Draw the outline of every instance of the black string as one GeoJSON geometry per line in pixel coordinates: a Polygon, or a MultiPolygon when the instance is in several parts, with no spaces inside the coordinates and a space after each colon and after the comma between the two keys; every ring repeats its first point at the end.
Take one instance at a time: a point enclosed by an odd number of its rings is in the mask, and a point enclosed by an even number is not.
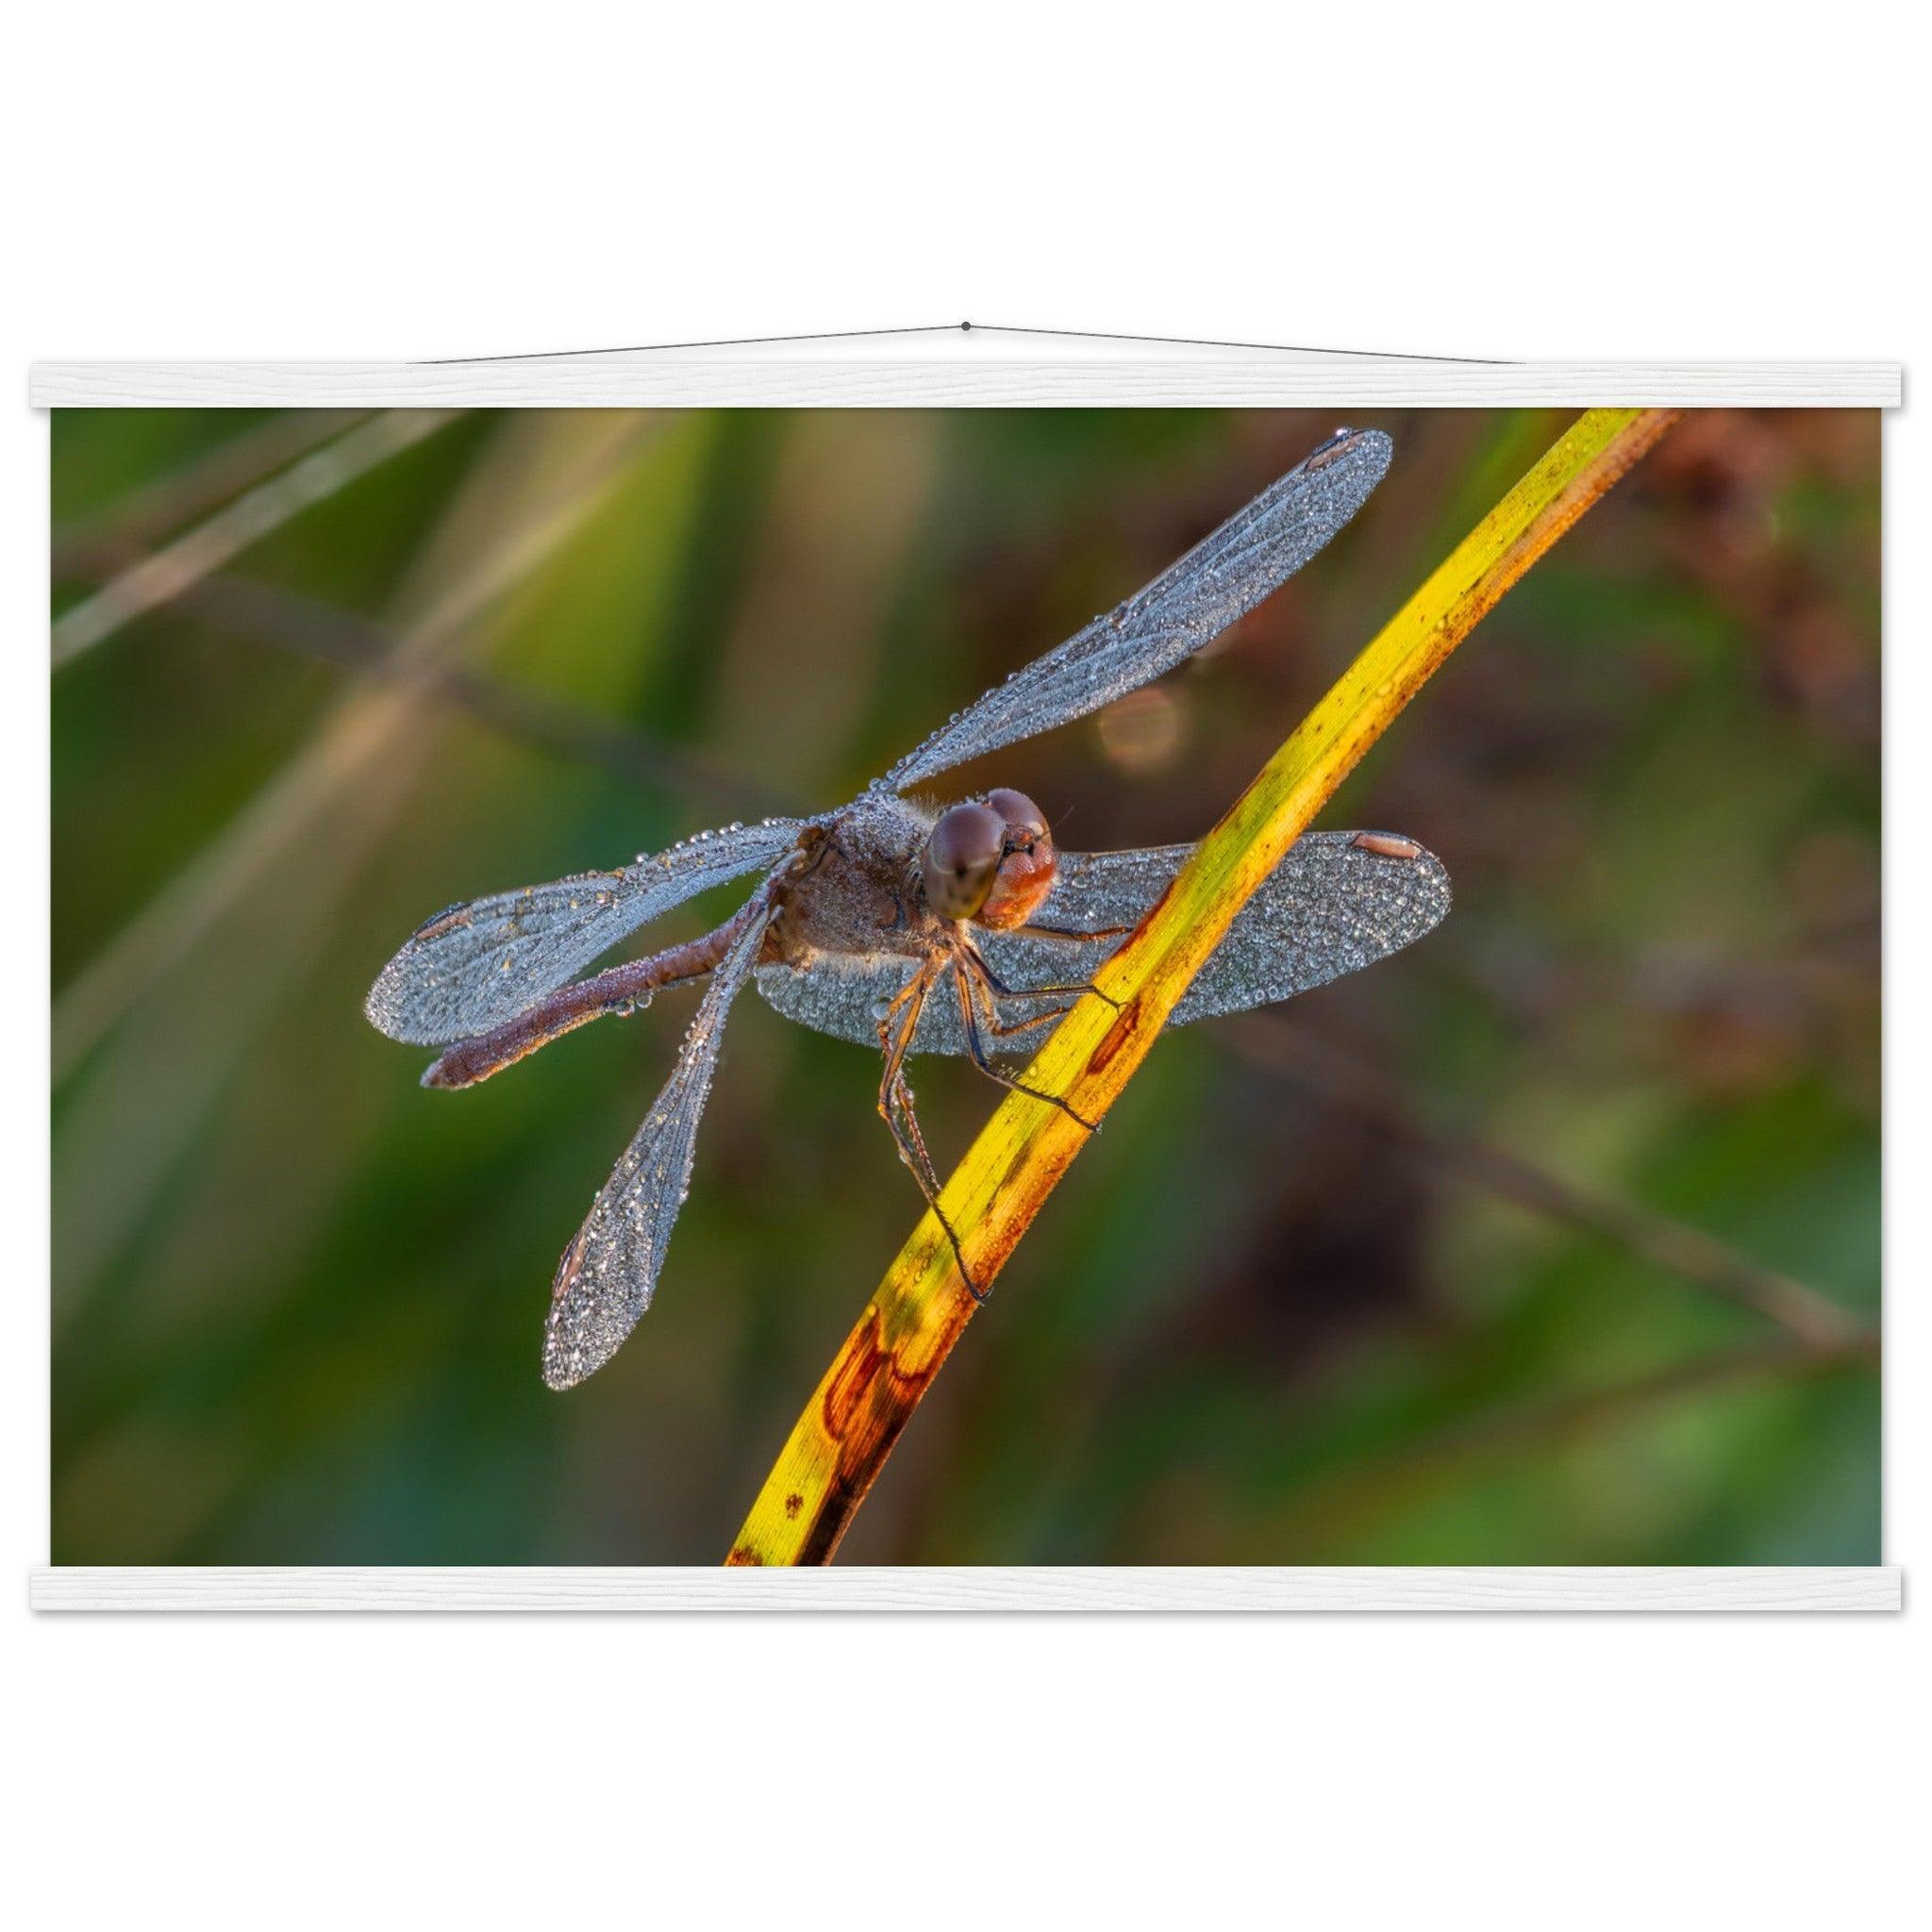
{"type": "Polygon", "coordinates": [[[1028,328],[964,322],[954,324],[811,332],[747,338],[623,345],[612,347],[425,359],[419,367],[655,353],[724,346],[752,346],[808,341],[973,332],[1048,336],[1082,340],[1217,347],[1314,355],[1503,366],[1505,358],[1494,358],[1188,338],[1058,328],[1028,328]]]}

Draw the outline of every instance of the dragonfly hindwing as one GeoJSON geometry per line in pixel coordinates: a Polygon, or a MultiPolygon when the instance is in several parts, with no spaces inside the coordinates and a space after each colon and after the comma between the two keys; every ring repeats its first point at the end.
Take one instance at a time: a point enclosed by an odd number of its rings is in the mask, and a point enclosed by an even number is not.
{"type": "Polygon", "coordinates": [[[511,1019],[641,925],[709,888],[776,864],[797,841],[802,821],[778,819],[706,833],[614,872],[587,874],[467,902],[425,923],[387,964],[366,998],[367,1016],[381,1032],[405,1042],[440,1045],[483,1034],[511,1019]]]}

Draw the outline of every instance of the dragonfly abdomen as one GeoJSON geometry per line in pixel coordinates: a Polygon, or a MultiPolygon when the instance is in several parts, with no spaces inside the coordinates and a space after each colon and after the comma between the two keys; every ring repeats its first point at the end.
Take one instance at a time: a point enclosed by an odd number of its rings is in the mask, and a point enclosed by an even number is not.
{"type": "Polygon", "coordinates": [[[422,1085],[444,1090],[473,1086],[580,1025],[608,1014],[632,1012],[661,990],[704,977],[719,964],[752,920],[763,914],[762,895],[756,896],[727,922],[698,938],[557,990],[504,1025],[452,1046],[424,1074],[422,1085]]]}

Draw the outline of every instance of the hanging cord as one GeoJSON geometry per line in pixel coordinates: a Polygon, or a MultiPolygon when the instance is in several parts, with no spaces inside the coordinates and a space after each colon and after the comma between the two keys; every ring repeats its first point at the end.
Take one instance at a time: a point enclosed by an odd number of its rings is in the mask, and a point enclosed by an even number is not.
{"type": "Polygon", "coordinates": [[[1392,360],[1408,360],[1500,366],[1507,359],[1187,338],[1059,328],[1029,328],[963,322],[953,324],[812,332],[748,338],[634,344],[599,348],[426,359],[420,367],[671,352],[697,349],[850,340],[891,336],[966,334],[1030,335],[1095,341],[1196,346],[1392,360]]]}

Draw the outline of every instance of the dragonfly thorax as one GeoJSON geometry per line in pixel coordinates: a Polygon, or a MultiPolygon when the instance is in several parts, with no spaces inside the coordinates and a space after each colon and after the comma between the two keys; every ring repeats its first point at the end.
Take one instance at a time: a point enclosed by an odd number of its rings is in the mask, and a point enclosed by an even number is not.
{"type": "Polygon", "coordinates": [[[927,948],[930,923],[918,888],[919,856],[935,824],[933,811],[902,798],[868,793],[833,816],[805,827],[791,858],[781,870],[773,888],[774,915],[767,950],[770,956],[803,970],[821,956],[868,958],[888,953],[920,958],[927,948]]]}

